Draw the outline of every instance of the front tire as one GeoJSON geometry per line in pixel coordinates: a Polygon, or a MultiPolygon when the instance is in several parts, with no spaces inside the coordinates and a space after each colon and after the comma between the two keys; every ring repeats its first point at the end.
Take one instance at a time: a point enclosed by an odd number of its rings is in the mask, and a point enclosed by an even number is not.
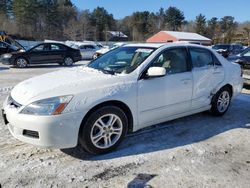
{"type": "Polygon", "coordinates": [[[93,55],[93,58],[94,60],[98,58],[99,55],[96,53],[93,55]]]}
{"type": "Polygon", "coordinates": [[[221,116],[225,114],[227,111],[230,105],[231,101],[232,94],[231,90],[227,87],[223,87],[216,93],[212,101],[212,106],[210,111],[211,111],[213,115],[217,116],[221,116]]]}
{"type": "Polygon", "coordinates": [[[21,57],[20,57],[18,58],[17,58],[15,62],[15,66],[19,68],[23,68],[27,67],[28,63],[28,62],[25,58],[21,57]]]}
{"type": "Polygon", "coordinates": [[[123,139],[127,133],[128,127],[128,120],[125,113],[119,108],[114,106],[107,106],[99,109],[92,113],[88,118],[86,122],[82,125],[79,136],[79,140],[82,147],[88,152],[94,154],[101,154],[109,152],[115,149],[120,143],[123,139]]]}

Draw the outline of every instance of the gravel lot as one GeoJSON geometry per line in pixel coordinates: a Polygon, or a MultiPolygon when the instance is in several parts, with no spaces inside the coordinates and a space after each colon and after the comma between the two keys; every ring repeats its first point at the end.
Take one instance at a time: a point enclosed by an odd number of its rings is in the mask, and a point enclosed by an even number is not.
{"type": "MultiPolygon", "coordinates": [[[[128,136],[118,149],[111,153],[100,156],[93,156],[88,154],[77,148],[61,150],[51,150],[38,148],[21,142],[12,137],[3,122],[2,116],[0,119],[0,183],[2,187],[109,187],[113,188],[126,187],[130,188],[155,187],[249,187],[250,183],[250,101],[250,90],[246,88],[238,98],[233,103],[229,111],[222,117],[212,117],[207,113],[203,113],[183,118],[145,129],[128,136]]],[[[0,65],[0,104],[5,99],[10,89],[16,84],[21,81],[34,76],[64,68],[67,67],[51,66],[43,66],[20,69],[10,68],[0,65]]]]}

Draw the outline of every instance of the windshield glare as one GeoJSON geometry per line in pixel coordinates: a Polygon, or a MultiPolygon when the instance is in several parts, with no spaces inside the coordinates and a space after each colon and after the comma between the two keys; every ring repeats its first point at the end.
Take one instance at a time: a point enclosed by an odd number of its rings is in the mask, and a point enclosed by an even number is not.
{"type": "Polygon", "coordinates": [[[123,73],[128,74],[132,72],[134,70],[144,61],[145,61],[154,50],[153,48],[137,47],[122,47],[111,51],[107,53],[93,61],[87,66],[104,72],[105,73],[113,74],[118,73],[123,73]]]}

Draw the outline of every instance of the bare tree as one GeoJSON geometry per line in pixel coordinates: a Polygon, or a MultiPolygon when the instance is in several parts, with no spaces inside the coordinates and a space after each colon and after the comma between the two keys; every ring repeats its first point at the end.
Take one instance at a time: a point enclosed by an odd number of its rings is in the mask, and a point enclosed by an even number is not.
{"type": "Polygon", "coordinates": [[[250,46],[250,28],[249,27],[245,27],[243,28],[244,34],[247,39],[248,46],[250,46]]]}

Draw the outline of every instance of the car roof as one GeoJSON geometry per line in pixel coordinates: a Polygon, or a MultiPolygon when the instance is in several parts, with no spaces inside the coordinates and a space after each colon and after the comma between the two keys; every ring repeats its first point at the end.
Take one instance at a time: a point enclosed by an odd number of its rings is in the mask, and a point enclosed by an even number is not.
{"type": "Polygon", "coordinates": [[[55,42],[45,42],[43,43],[38,43],[41,44],[50,44],[54,45],[52,44],[59,45],[66,45],[62,43],[57,42],[59,43],[55,42]]]}
{"type": "Polygon", "coordinates": [[[133,44],[128,44],[123,46],[128,47],[140,47],[155,48],[159,48],[165,44],[163,43],[135,43],[133,44]]]}
{"type": "Polygon", "coordinates": [[[216,44],[213,46],[231,46],[231,44],[216,44]]]}
{"type": "Polygon", "coordinates": [[[68,46],[62,43],[57,42],[59,43],[53,42],[41,42],[43,43],[39,43],[33,46],[34,47],[45,44],[54,45],[52,44],[57,45],[62,45],[68,47],[68,46]]]}
{"type": "Polygon", "coordinates": [[[164,46],[169,47],[181,47],[185,46],[186,47],[191,46],[189,47],[194,47],[207,48],[204,46],[195,44],[185,43],[177,42],[179,43],[142,43],[128,44],[124,46],[127,47],[140,47],[144,48],[142,47],[151,48],[159,48],[164,46]]]}
{"type": "Polygon", "coordinates": [[[96,44],[86,43],[82,43],[84,44],[79,44],[79,46],[98,46],[96,44]]]}

